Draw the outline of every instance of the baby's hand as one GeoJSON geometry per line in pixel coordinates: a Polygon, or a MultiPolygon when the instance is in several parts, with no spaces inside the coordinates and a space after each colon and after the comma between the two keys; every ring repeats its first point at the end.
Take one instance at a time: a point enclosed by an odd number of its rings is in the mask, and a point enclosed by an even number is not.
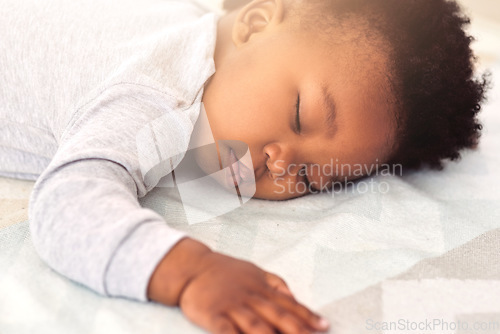
{"type": "MultiPolygon", "coordinates": [[[[316,315],[295,300],[282,279],[260,269],[253,264],[213,252],[201,244],[191,239],[182,240],[180,247],[188,251],[195,250],[195,257],[190,261],[186,257],[177,264],[186,265],[186,260],[196,265],[196,269],[182,269],[178,267],[187,279],[184,283],[172,281],[174,287],[180,287],[179,291],[167,293],[161,293],[154,287],[162,285],[155,276],[169,277],[155,273],[150,284],[150,298],[168,305],[179,305],[186,316],[196,324],[213,333],[274,333],[278,331],[284,333],[310,333],[314,331],[324,331],[328,329],[328,323],[316,315]],[[169,301],[160,296],[171,296],[169,301]]],[[[174,249],[178,255],[174,255],[171,260],[180,255],[179,249],[174,249]]]]}
{"type": "Polygon", "coordinates": [[[180,306],[185,315],[196,324],[214,333],[274,333],[276,329],[283,333],[309,333],[315,330],[327,330],[327,325],[322,323],[321,318],[310,311],[295,300],[282,280],[273,274],[267,273],[250,263],[232,258],[218,253],[209,253],[203,261],[204,269],[188,283],[181,295],[180,306]]]}

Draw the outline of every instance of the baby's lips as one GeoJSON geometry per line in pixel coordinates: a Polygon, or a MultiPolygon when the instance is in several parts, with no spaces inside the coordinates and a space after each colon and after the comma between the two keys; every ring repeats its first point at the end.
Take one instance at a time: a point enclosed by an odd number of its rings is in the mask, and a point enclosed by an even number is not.
{"type": "Polygon", "coordinates": [[[245,183],[254,182],[253,173],[253,167],[252,169],[246,166],[242,161],[243,157],[242,159],[238,159],[236,155],[232,149],[230,151],[230,155],[232,164],[231,166],[233,170],[235,179],[235,184],[239,186],[243,183],[245,183]]]}
{"type": "Polygon", "coordinates": [[[233,171],[235,180],[235,183],[238,184],[241,182],[240,165],[239,161],[234,152],[231,148],[230,150],[230,157],[231,167],[233,171]]]}
{"type": "Polygon", "coordinates": [[[241,160],[238,161],[239,169],[239,174],[241,178],[242,182],[250,182],[252,181],[251,174],[253,174],[253,169],[248,168],[241,160]]]}
{"type": "Polygon", "coordinates": [[[233,177],[233,173],[230,168],[226,168],[222,171],[224,171],[224,175],[225,181],[224,179],[225,187],[228,189],[234,189],[234,187],[238,185],[238,179],[235,174],[233,177]]]}

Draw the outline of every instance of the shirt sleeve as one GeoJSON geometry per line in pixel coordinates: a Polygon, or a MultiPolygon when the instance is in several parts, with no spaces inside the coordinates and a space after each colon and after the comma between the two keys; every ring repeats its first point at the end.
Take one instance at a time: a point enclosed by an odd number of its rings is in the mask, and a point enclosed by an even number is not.
{"type": "Polygon", "coordinates": [[[137,198],[143,196],[157,184],[161,177],[170,173],[187,149],[194,122],[199,111],[195,106],[181,110],[175,108],[176,101],[166,94],[147,87],[130,84],[119,84],[109,88],[78,110],[61,137],[59,149],[47,169],[37,181],[30,202],[30,229],[35,247],[41,258],[56,271],[106,296],[123,297],[143,301],[147,300],[147,287],[153,271],[162,258],[185,234],[169,227],[161,216],[150,210],[140,206],[137,198]]]}

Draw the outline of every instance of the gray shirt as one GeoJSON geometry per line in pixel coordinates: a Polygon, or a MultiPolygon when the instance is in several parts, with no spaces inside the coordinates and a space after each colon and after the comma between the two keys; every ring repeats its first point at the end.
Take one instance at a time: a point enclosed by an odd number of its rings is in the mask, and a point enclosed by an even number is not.
{"type": "Polygon", "coordinates": [[[185,234],[169,227],[160,215],[140,206],[137,199],[152,189],[163,176],[171,172],[179,161],[162,162],[187,150],[194,124],[198,118],[204,85],[215,70],[213,59],[216,37],[217,15],[190,1],[160,0],[2,0],[0,4],[0,140],[0,175],[37,180],[31,199],[29,213],[32,238],[39,255],[56,271],[105,295],[125,297],[145,301],[148,282],[158,262],[185,234]]]}

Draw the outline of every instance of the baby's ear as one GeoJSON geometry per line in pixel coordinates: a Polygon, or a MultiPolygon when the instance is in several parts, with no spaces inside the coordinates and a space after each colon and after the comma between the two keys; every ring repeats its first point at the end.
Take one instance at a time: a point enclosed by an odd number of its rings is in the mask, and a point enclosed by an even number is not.
{"type": "Polygon", "coordinates": [[[232,34],[232,39],[236,46],[240,46],[248,42],[251,36],[272,28],[282,22],[284,10],[283,5],[283,0],[253,0],[242,8],[239,11],[234,22],[232,34]]]}

